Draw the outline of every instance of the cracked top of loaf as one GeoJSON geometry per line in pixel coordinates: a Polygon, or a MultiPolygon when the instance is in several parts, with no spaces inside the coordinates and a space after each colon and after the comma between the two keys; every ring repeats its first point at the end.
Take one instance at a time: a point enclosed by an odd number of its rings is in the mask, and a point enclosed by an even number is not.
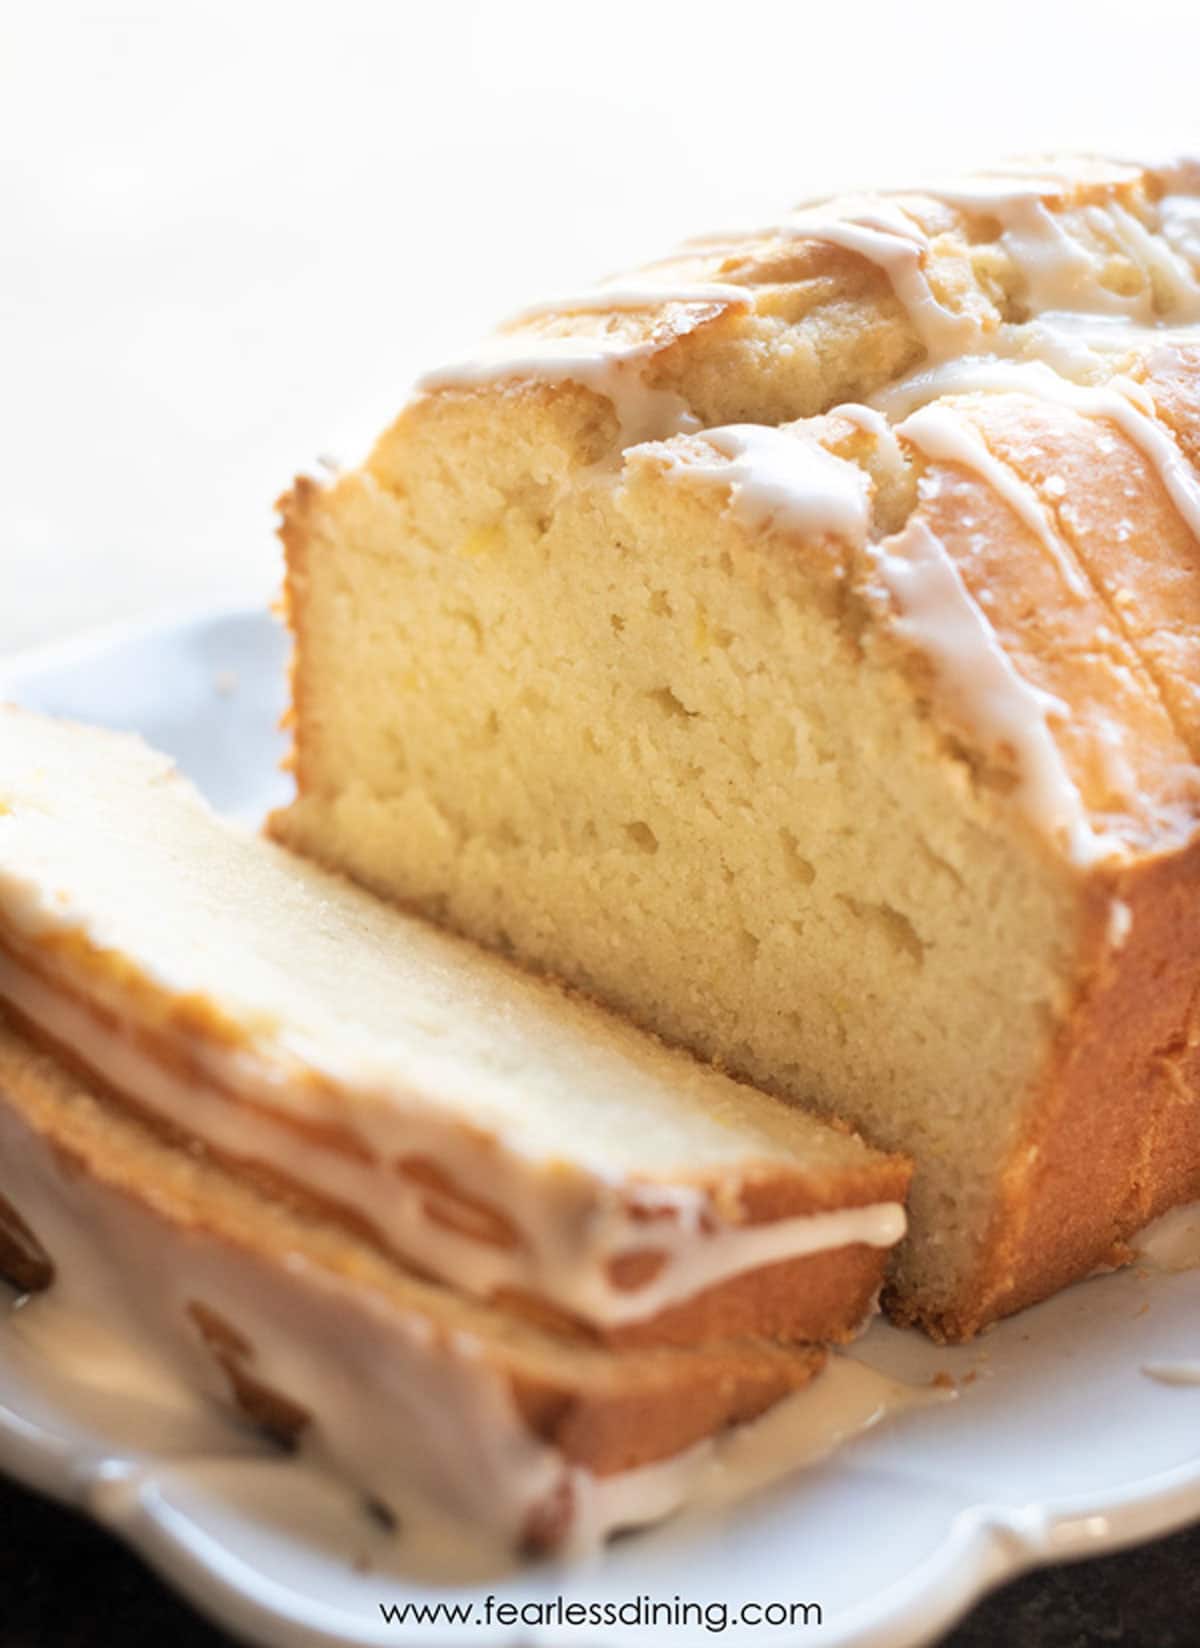
{"type": "Polygon", "coordinates": [[[1069,375],[1097,378],[1138,346],[1124,328],[1200,322],[1200,289],[1194,275],[1200,251],[1200,167],[1184,162],[1154,169],[1084,158],[1031,163],[912,191],[851,195],[804,203],[771,225],[693,239],[668,256],[583,292],[531,308],[505,325],[471,358],[427,374],[427,389],[506,381],[579,382],[613,399],[624,445],[686,429],[747,421],[774,425],[824,412],[840,402],[868,399],[913,370],[974,353],[1071,363],[1069,375]],[[1099,336],[1069,338],[1068,315],[1106,321],[1099,336]]]}
{"type": "Polygon", "coordinates": [[[759,229],[702,237],[634,273],[526,311],[496,333],[474,357],[434,372],[370,457],[364,473],[420,508],[438,508],[436,454],[476,405],[572,408],[570,451],[531,453],[525,467],[467,451],[507,507],[522,486],[522,507],[552,511],[565,486],[616,485],[630,497],[648,472],[724,492],[728,508],[759,534],[789,536],[839,584],[862,645],[890,652],[916,680],[946,738],[993,784],[1015,790],[1039,832],[1081,867],[1190,838],[1200,806],[1200,481],[1191,464],[1200,446],[1200,163],[1152,167],[1081,158],[1029,161],[938,186],[809,202],[759,229]]]}

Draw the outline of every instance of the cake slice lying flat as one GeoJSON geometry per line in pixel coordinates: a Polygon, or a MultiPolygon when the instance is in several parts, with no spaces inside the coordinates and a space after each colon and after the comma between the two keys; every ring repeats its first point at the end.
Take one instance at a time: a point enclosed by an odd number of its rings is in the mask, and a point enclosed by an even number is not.
{"type": "Polygon", "coordinates": [[[115,1112],[135,1114],[171,1141],[206,1151],[247,1182],[330,1219],[415,1268],[483,1299],[502,1299],[562,1329],[624,1342],[690,1342],[748,1335],[795,1341],[845,1340],[874,1305],[888,1251],[902,1233],[907,1166],[728,1078],[561,990],[390,908],[274,845],[226,827],[170,767],[136,740],[9,710],[0,713],[0,999],[29,1033],[83,1067],[115,1112]]]}
{"type": "Polygon", "coordinates": [[[895,1309],[956,1337],[1122,1255],[1127,1235],[1171,1203],[1200,1193],[1200,851],[1200,166],[1142,167],[1071,161],[1018,167],[923,191],[817,202],[756,231],[696,241],[633,276],[525,314],[469,361],[431,375],[363,465],[322,487],[303,479],[283,506],[294,673],[296,802],[273,821],[278,837],[376,889],[572,982],[763,1087],[821,1109],[915,1159],[910,1234],[895,1268],[895,1309]]]}
{"type": "Polygon", "coordinates": [[[687,1488],[689,1449],[726,1427],[756,1416],[808,1381],[824,1361],[820,1349],[727,1344],[711,1349],[610,1349],[567,1340],[415,1277],[330,1221],[271,1201],[211,1163],[165,1142],[0,1023],[0,1275],[30,1297],[23,1322],[49,1308],[70,1331],[76,1321],[116,1336],[186,1393],[218,1398],[286,1444],[303,1446],[400,1520],[437,1511],[490,1533],[505,1547],[543,1548],[656,1518],[673,1508],[687,1488]]]}

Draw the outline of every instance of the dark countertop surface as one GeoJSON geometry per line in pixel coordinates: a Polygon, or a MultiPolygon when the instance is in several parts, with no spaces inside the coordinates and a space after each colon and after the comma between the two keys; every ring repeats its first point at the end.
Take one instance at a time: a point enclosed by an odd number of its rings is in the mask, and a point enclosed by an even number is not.
{"type": "MultiPolygon", "coordinates": [[[[172,1594],[118,1543],[77,1516],[0,1479],[0,1648],[122,1648],[126,1643],[183,1648],[232,1648],[231,1639],[205,1622],[172,1594]]],[[[942,1648],[1145,1648],[1196,1648],[1200,1641],[1200,1527],[1194,1527],[1142,1548],[1101,1559],[1027,1575],[989,1597],[943,1642],[942,1648]]]]}

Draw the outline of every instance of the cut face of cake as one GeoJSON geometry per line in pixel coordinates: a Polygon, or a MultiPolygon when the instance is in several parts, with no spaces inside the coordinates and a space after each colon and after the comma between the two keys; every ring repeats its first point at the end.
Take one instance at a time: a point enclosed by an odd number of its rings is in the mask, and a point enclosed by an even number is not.
{"type": "Polygon", "coordinates": [[[1190,934],[1200,909],[1200,478],[1200,169],[1038,163],[936,189],[810,205],[760,232],[699,240],[634,277],[523,315],[472,360],[432,375],[362,466],[323,486],[302,480],[283,505],[294,672],[296,802],[273,819],[278,838],[388,896],[574,984],[759,1086],[840,1119],[915,1160],[911,1235],[895,1265],[895,1312],[955,1338],[1121,1256],[1131,1231],[1200,1188],[1200,979],[1190,934]]]}
{"type": "Polygon", "coordinates": [[[841,1341],[856,1333],[875,1304],[889,1251],[903,1233],[907,1164],[729,1078],[558,987],[377,901],[345,881],[220,821],[169,764],[136,740],[12,710],[0,711],[0,1007],[20,1032],[78,1071],[96,1112],[220,1170],[243,1187],[419,1273],[581,1343],[690,1345],[724,1340],[841,1341]]]}

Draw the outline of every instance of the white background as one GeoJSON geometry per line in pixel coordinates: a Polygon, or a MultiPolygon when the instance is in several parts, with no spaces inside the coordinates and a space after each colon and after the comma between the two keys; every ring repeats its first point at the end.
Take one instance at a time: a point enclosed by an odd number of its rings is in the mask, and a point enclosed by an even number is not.
{"type": "Polygon", "coordinates": [[[81,627],[198,603],[267,599],[277,579],[271,503],[293,474],[324,454],[354,459],[397,407],[414,373],[468,346],[507,310],[664,250],[684,234],[760,218],[828,185],[886,181],[1055,146],[1155,155],[1200,147],[1200,0],[1056,0],[764,3],[490,3],[170,4],[124,7],[0,0],[0,651],[59,637],[81,627]]]}

